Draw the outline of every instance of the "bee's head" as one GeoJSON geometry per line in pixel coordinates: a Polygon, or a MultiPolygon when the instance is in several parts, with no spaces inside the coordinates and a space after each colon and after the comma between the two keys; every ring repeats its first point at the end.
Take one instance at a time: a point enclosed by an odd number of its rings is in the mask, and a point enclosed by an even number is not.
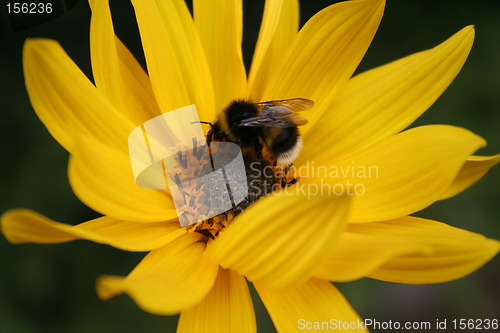
{"type": "Polygon", "coordinates": [[[244,100],[235,100],[226,107],[224,111],[229,126],[239,124],[243,120],[249,118],[258,116],[258,110],[256,106],[252,103],[248,101],[244,100]]]}
{"type": "Polygon", "coordinates": [[[243,146],[248,146],[254,144],[256,138],[259,134],[260,128],[244,127],[239,126],[242,120],[257,116],[259,111],[253,103],[245,100],[235,100],[228,105],[224,110],[222,116],[219,121],[221,129],[227,133],[231,140],[239,142],[243,146]]]}

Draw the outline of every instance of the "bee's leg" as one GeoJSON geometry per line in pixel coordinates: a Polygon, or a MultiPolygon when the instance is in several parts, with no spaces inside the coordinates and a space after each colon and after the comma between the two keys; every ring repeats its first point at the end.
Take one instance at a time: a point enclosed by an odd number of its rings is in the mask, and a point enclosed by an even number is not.
{"type": "Polygon", "coordinates": [[[206,237],[208,237],[212,239],[216,239],[215,238],[208,230],[204,229],[200,230],[197,230],[195,231],[201,234],[206,237]]]}
{"type": "Polygon", "coordinates": [[[286,179],[287,178],[283,177],[281,179],[281,188],[287,187],[287,184],[286,179]]]}
{"type": "Polygon", "coordinates": [[[212,141],[214,130],[213,132],[213,127],[212,130],[211,128],[207,134],[207,141],[206,139],[208,150],[208,155],[210,159],[210,163],[212,167],[212,171],[215,171],[212,152],[210,145],[211,140],[212,141]]]}
{"type": "Polygon", "coordinates": [[[263,160],[264,159],[261,151],[257,151],[257,157],[259,160],[263,160]]]}
{"type": "Polygon", "coordinates": [[[289,164],[283,171],[283,174],[281,176],[281,187],[286,187],[287,185],[287,179],[288,173],[292,165],[293,164],[289,164]]]}
{"type": "Polygon", "coordinates": [[[297,178],[292,178],[288,183],[287,180],[288,173],[290,169],[293,165],[293,163],[291,163],[285,168],[284,172],[284,176],[282,179],[282,183],[286,184],[283,186],[282,184],[282,187],[287,187],[292,185],[298,182],[300,180],[297,178]]]}
{"type": "Polygon", "coordinates": [[[213,135],[213,131],[211,128],[207,134],[207,138],[206,140],[208,144],[212,141],[213,135]]]}
{"type": "Polygon", "coordinates": [[[257,157],[259,160],[263,160],[264,159],[262,153],[263,146],[262,145],[258,139],[255,142],[255,146],[257,157]]]}

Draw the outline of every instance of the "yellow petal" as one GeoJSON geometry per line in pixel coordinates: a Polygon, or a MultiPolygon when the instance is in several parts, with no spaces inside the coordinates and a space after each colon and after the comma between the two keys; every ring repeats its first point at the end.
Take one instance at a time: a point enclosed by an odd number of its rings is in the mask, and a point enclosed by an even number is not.
{"type": "Polygon", "coordinates": [[[336,99],[328,107],[329,112],[325,112],[322,118],[304,139],[305,145],[301,159],[306,160],[323,153],[326,148],[331,156],[338,156],[347,152],[351,153],[363,147],[377,142],[404,129],[429,108],[449,85],[461,69],[471,48],[474,37],[474,28],[470,26],[463,29],[443,43],[432,49],[417,53],[358,75],[351,79],[336,99]]]}
{"type": "Polygon", "coordinates": [[[2,232],[10,242],[15,244],[24,243],[40,243],[45,244],[65,242],[77,239],[84,239],[99,243],[110,245],[116,248],[128,251],[148,251],[162,246],[185,233],[185,229],[180,229],[178,223],[170,222],[142,223],[119,220],[115,218],[105,216],[79,224],[75,226],[54,221],[33,211],[25,209],[14,209],[2,214],[1,223],[2,232]]]}
{"type": "Polygon", "coordinates": [[[304,281],[312,275],[314,269],[324,261],[333,248],[344,226],[348,211],[350,200],[350,196],[314,195],[307,193],[307,188],[299,184],[287,191],[265,197],[239,215],[229,227],[220,234],[216,240],[207,247],[206,256],[219,263],[222,267],[234,269],[252,281],[257,281],[271,288],[285,288],[293,284],[304,281]]]}
{"type": "Polygon", "coordinates": [[[96,292],[98,296],[101,300],[106,300],[123,293],[123,284],[125,280],[125,277],[118,276],[102,275],[96,281],[96,292]]]}
{"type": "Polygon", "coordinates": [[[217,1],[193,0],[194,14],[194,21],[204,49],[210,69],[214,88],[215,102],[215,107],[217,111],[221,110],[233,100],[246,97],[246,74],[243,62],[241,47],[242,39],[242,5],[241,0],[221,0],[217,1]]]}
{"type": "Polygon", "coordinates": [[[123,43],[115,36],[108,0],[92,2],[92,16],[90,28],[90,45],[93,75],[97,89],[119,110],[137,126],[148,120],[161,114],[154,97],[149,79],[143,69],[123,43]]]}
{"type": "Polygon", "coordinates": [[[496,255],[500,247],[500,243],[495,240],[488,239],[481,235],[452,227],[443,223],[415,217],[405,217],[399,219],[383,222],[377,222],[365,224],[349,225],[349,231],[373,235],[387,236],[404,241],[409,241],[426,246],[430,250],[425,252],[403,254],[388,261],[367,276],[373,278],[393,282],[418,284],[444,282],[460,278],[476,270],[496,255]]]}
{"type": "Polygon", "coordinates": [[[142,309],[153,314],[166,315],[175,314],[185,309],[190,308],[202,301],[211,290],[217,275],[218,265],[203,257],[202,254],[205,248],[205,243],[199,241],[203,237],[197,233],[187,233],[159,249],[150,252],[128,276],[123,281],[118,277],[105,277],[97,280],[97,289],[100,296],[105,299],[123,292],[129,294],[142,309]]]}
{"type": "Polygon", "coordinates": [[[500,154],[492,156],[470,156],[462,167],[459,172],[456,176],[453,182],[447,190],[441,197],[440,199],[446,199],[451,197],[463,191],[472,185],[476,182],[488,172],[490,168],[491,168],[500,162],[500,154]]]}
{"type": "Polygon", "coordinates": [[[334,331],[338,330],[348,332],[368,332],[361,326],[362,321],[343,296],[332,284],[326,281],[317,279],[312,279],[302,284],[283,291],[276,291],[270,290],[259,284],[254,284],[271,317],[278,332],[282,333],[286,333],[310,331],[325,332],[330,330],[334,331]]]}
{"type": "Polygon", "coordinates": [[[486,143],[482,138],[465,129],[446,125],[432,125],[414,128],[388,138],[339,161],[325,155],[319,157],[310,163],[310,167],[318,169],[322,166],[327,170],[326,176],[322,172],[320,181],[332,184],[341,183],[355,184],[353,192],[356,196],[350,217],[350,222],[368,222],[385,220],[408,215],[425,208],[440,198],[450,185],[466,159],[476,150],[486,143]]]}
{"type": "Polygon", "coordinates": [[[165,191],[145,189],[136,185],[131,168],[130,161],[127,155],[104,145],[87,137],[81,136],[70,159],[69,166],[69,179],[73,190],[82,202],[100,213],[121,219],[142,222],[149,222],[170,220],[176,218],[177,214],[172,199],[165,191]]]}
{"type": "Polygon", "coordinates": [[[273,71],[263,95],[263,100],[269,100],[287,98],[309,98],[316,103],[314,109],[308,111],[309,124],[304,127],[305,129],[317,120],[326,109],[339,90],[349,79],[358,65],[367,49],[378,27],[384,8],[384,0],[360,0],[341,2],[330,6],[324,9],[311,18],[299,32],[294,41],[283,56],[278,67],[273,71]]]}
{"type": "Polygon", "coordinates": [[[208,120],[215,118],[214,105],[214,93],[209,68],[202,45],[189,12],[183,0],[166,1],[132,0],[139,28],[151,82],[158,103],[163,113],[195,103],[201,119],[208,120]]]}
{"type": "Polygon", "coordinates": [[[413,253],[427,250],[424,246],[412,242],[402,241],[393,237],[388,237],[381,235],[369,235],[352,232],[343,232],[335,248],[325,263],[318,267],[314,275],[316,277],[326,280],[338,282],[352,281],[364,277],[386,262],[395,257],[407,253],[413,253]]]}
{"type": "Polygon", "coordinates": [[[128,146],[127,137],[134,127],[133,123],[117,110],[101,95],[87,78],[68,56],[57,42],[44,39],[30,39],[25,42],[23,50],[23,66],[26,85],[30,100],[38,116],[55,139],[66,149],[70,151],[73,145],[75,134],[82,133],[95,138],[99,141],[125,152],[128,146]]]}
{"type": "Polygon", "coordinates": [[[271,74],[277,67],[285,52],[291,44],[297,33],[299,24],[299,5],[298,0],[267,0],[265,3],[262,21],[249,75],[248,90],[248,94],[251,99],[255,101],[262,101],[262,94],[271,74]]]}
{"type": "Polygon", "coordinates": [[[212,289],[202,302],[198,303],[195,307],[182,311],[178,324],[177,333],[191,333],[195,332],[200,333],[206,332],[229,333],[248,333],[257,332],[253,306],[247,283],[244,277],[233,271],[229,270],[219,269],[218,276],[212,289]]]}

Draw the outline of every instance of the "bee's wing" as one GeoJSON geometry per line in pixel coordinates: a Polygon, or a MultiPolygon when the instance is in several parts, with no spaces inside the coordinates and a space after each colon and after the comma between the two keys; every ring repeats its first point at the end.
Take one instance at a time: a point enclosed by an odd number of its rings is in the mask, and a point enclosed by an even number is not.
{"type": "Polygon", "coordinates": [[[313,107],[315,103],[311,100],[302,98],[293,98],[295,99],[290,99],[270,101],[258,103],[254,104],[260,108],[264,111],[268,108],[278,106],[282,106],[287,108],[294,112],[298,112],[307,110],[313,107]]]}
{"type": "MultiPolygon", "coordinates": [[[[294,112],[289,108],[281,105],[272,104],[264,106],[260,116],[248,118],[241,121],[237,126],[254,127],[269,127],[286,128],[298,126],[306,124],[307,120],[302,116],[294,112]]],[[[270,101],[265,103],[271,103],[270,101]]]]}
{"type": "Polygon", "coordinates": [[[306,124],[308,121],[302,116],[294,112],[303,111],[313,108],[314,104],[312,100],[300,98],[293,99],[289,99],[270,101],[258,103],[255,104],[260,111],[259,115],[255,117],[244,119],[237,126],[254,127],[271,127],[286,128],[298,126],[306,124]]]}
{"type": "Polygon", "coordinates": [[[251,127],[267,127],[288,128],[298,126],[292,121],[287,121],[284,119],[280,119],[276,120],[265,118],[259,117],[255,117],[253,118],[249,118],[242,121],[240,123],[238,126],[251,127]]]}
{"type": "Polygon", "coordinates": [[[307,124],[308,120],[301,115],[296,113],[292,113],[288,118],[288,119],[292,120],[293,123],[297,126],[301,126],[307,124]]]}

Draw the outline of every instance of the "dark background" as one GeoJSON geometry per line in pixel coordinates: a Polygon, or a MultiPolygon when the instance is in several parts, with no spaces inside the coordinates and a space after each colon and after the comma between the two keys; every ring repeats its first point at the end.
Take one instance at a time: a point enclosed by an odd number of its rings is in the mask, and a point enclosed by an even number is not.
{"type": "MultiPolygon", "coordinates": [[[[175,332],[177,317],[153,316],[139,309],[128,296],[121,296],[105,302],[98,300],[94,290],[95,278],[100,274],[127,274],[144,254],[122,252],[106,246],[83,241],[54,245],[10,245],[0,234],[0,332],[7,332],[175,332]]],[[[0,10],[0,142],[1,162],[0,213],[17,206],[34,209],[56,220],[75,224],[97,216],[74,196],[69,186],[66,175],[67,154],[47,132],[31,108],[23,82],[21,55],[23,41],[28,37],[43,37],[57,39],[83,71],[91,78],[88,38],[90,11],[86,1],[68,1],[62,8],[64,14],[44,23],[14,33],[5,14],[5,2],[0,10]]],[[[500,89],[500,0],[408,0],[402,1],[388,0],[386,11],[379,30],[358,71],[363,71],[409,54],[435,46],[466,25],[476,24],[476,40],[468,60],[459,76],[444,94],[416,124],[444,123],[465,127],[484,137],[490,145],[479,152],[485,155],[498,153],[500,149],[499,129],[500,89]]],[[[500,274],[497,259],[467,277],[450,283],[417,286],[396,284],[367,279],[338,285],[361,316],[382,321],[429,321],[434,324],[437,319],[497,318],[500,311],[500,274]]],[[[443,202],[439,202],[417,215],[438,220],[495,238],[499,238],[498,216],[500,175],[498,167],[466,192],[443,202]]],[[[111,0],[116,33],[144,65],[144,61],[131,5],[125,0],[111,0]]],[[[260,22],[264,1],[247,0],[245,4],[245,21],[244,50],[247,65],[250,61],[260,22]]],[[[301,1],[302,24],[316,12],[334,1],[301,1]]],[[[275,332],[272,324],[259,300],[255,298],[259,332],[275,332]]]]}

